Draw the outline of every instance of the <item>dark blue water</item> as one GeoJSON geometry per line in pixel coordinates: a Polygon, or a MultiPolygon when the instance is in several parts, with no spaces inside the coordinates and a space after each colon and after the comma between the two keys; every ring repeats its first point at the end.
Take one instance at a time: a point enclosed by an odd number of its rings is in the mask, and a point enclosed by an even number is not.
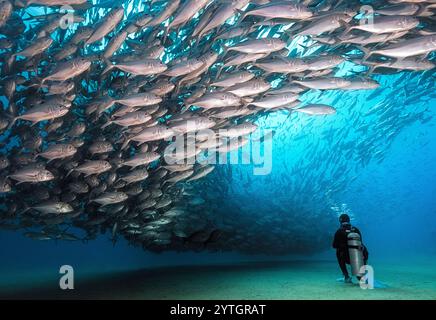
{"type": "MultiPolygon", "coordinates": [[[[234,233],[210,250],[188,251],[180,253],[164,249],[162,253],[151,253],[131,245],[122,238],[113,246],[108,233],[99,235],[97,239],[89,242],[37,241],[26,238],[21,232],[0,230],[0,272],[5,283],[20,282],[27,278],[57,277],[59,267],[65,264],[74,266],[78,273],[100,273],[164,265],[229,263],[251,259],[283,259],[295,257],[309,259],[336,259],[330,247],[333,235],[338,226],[337,217],[342,213],[348,213],[352,218],[352,223],[360,228],[372,259],[380,262],[384,259],[411,260],[421,258],[435,259],[436,253],[436,122],[433,111],[436,104],[434,69],[426,72],[401,72],[397,74],[372,76],[382,85],[375,91],[331,91],[323,94],[307,93],[304,97],[307,101],[334,105],[337,111],[334,116],[316,117],[282,111],[259,117],[256,122],[261,130],[275,130],[270,156],[265,154],[265,162],[261,165],[268,170],[262,174],[255,173],[253,164],[218,165],[214,173],[203,182],[192,185],[192,191],[198,193],[205,202],[199,210],[194,204],[192,211],[200,217],[208,210],[208,218],[216,227],[234,233]],[[225,192],[217,192],[217,186],[225,186],[225,192]]],[[[337,76],[347,75],[360,67],[345,62],[337,72],[337,76]]],[[[143,8],[138,1],[125,6],[126,12],[143,8]]],[[[161,59],[170,60],[176,55],[168,51],[161,59]]]]}

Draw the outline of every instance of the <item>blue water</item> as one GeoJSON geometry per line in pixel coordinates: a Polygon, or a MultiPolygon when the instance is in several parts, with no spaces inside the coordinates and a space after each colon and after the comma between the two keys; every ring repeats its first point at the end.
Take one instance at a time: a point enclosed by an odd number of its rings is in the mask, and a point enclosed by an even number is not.
{"type": "MultiPolygon", "coordinates": [[[[364,241],[370,252],[370,260],[381,261],[388,258],[411,261],[420,258],[436,259],[436,121],[434,108],[436,104],[434,69],[426,72],[403,72],[392,75],[376,75],[372,77],[382,85],[375,91],[309,93],[304,98],[311,102],[335,105],[337,112],[334,116],[312,117],[300,113],[278,112],[255,119],[261,130],[274,130],[270,168],[265,175],[254,174],[254,164],[218,165],[216,170],[202,182],[193,185],[193,189],[206,201],[201,210],[214,225],[231,233],[226,240],[210,250],[175,252],[152,253],[130,245],[122,238],[113,246],[107,233],[99,235],[96,240],[87,242],[35,241],[24,237],[22,233],[0,230],[0,272],[3,283],[19,282],[26,278],[56,276],[60,265],[73,265],[78,272],[95,274],[120,270],[129,270],[166,265],[231,263],[250,260],[299,259],[335,259],[331,245],[332,237],[338,226],[337,217],[345,212],[351,215],[352,221],[362,232],[364,241]],[[217,185],[225,187],[226,192],[217,192],[217,185]]],[[[345,62],[336,75],[341,76],[356,67],[345,62]]],[[[193,212],[201,218],[205,215],[193,206],[193,212]]],[[[165,61],[174,58],[171,53],[161,57],[165,61]]]]}
{"type": "MultiPolygon", "coordinates": [[[[329,175],[323,174],[300,178],[292,177],[282,164],[285,160],[289,169],[294,162],[301,163],[305,153],[313,153],[319,164],[302,162],[310,169],[317,170],[324,154],[342,154],[353,150],[354,144],[347,150],[335,147],[333,138],[332,148],[315,148],[322,139],[314,133],[317,129],[321,132],[326,130],[326,125],[337,128],[333,136],[344,129],[351,131],[347,136],[352,141],[362,141],[371,137],[368,133],[356,132],[355,127],[349,125],[348,115],[366,111],[371,108],[371,104],[355,105],[353,110],[346,106],[338,108],[338,116],[326,119],[316,120],[318,127],[314,124],[309,135],[304,132],[304,119],[295,119],[283,128],[276,124],[281,120],[271,116],[266,119],[259,119],[259,123],[278,130],[274,138],[272,174],[265,176],[252,175],[252,165],[237,165],[233,167],[235,192],[220,200],[232,204],[236,203],[241,211],[231,212],[236,217],[246,215],[247,223],[255,223],[258,216],[274,217],[277,213],[273,208],[284,210],[289,202],[301,200],[309,209],[308,216],[297,216],[293,222],[296,226],[309,224],[306,231],[310,236],[320,229],[331,237],[337,227],[335,219],[324,225],[325,216],[336,215],[330,208],[336,206],[353,215],[353,223],[361,229],[364,241],[370,250],[371,258],[382,259],[387,257],[407,260],[411,257],[436,257],[436,188],[436,170],[434,164],[436,160],[436,129],[434,117],[424,125],[417,121],[406,127],[402,128],[389,147],[383,148],[384,161],[373,160],[363,167],[355,160],[346,161],[346,170],[353,170],[352,180],[344,174],[338,177],[347,184],[331,196],[321,201],[322,195],[307,192],[293,195],[290,187],[309,178],[315,183],[321,178],[333,185],[337,180],[329,180],[329,175]],[[287,175],[294,181],[292,185],[277,183],[275,189],[274,178],[287,175]],[[249,187],[243,187],[245,180],[239,178],[238,171],[245,172],[251,181],[249,187]],[[304,137],[297,140],[288,130],[293,130],[304,137]],[[302,156],[297,150],[305,151],[302,156]]],[[[22,234],[5,231],[0,231],[2,265],[3,274],[27,273],[58,270],[59,265],[68,264],[76,266],[79,270],[106,271],[132,269],[162,265],[227,262],[250,259],[250,257],[234,253],[172,253],[152,254],[130,246],[122,240],[112,247],[107,235],[102,235],[96,241],[85,244],[78,242],[40,242],[25,238],[22,234]]],[[[334,259],[334,253],[329,248],[329,242],[319,249],[322,258],[334,259]]],[[[421,106],[430,106],[435,103],[434,99],[428,104],[402,106],[401,110],[408,111],[413,117],[413,110],[421,106]]],[[[273,225],[278,233],[283,232],[288,226],[273,225]]],[[[394,91],[386,89],[380,99],[390,95],[394,91]]],[[[335,170],[337,163],[327,163],[326,167],[335,170]]],[[[254,259],[272,259],[267,255],[258,255],[254,259]]],[[[270,236],[275,233],[268,228],[263,236],[270,236]]],[[[381,145],[387,142],[383,136],[376,141],[381,145]]],[[[388,84],[392,76],[384,76],[383,80],[388,84]]],[[[433,116],[429,110],[428,116],[433,116]]],[[[311,251],[310,259],[314,257],[311,251]]]]}

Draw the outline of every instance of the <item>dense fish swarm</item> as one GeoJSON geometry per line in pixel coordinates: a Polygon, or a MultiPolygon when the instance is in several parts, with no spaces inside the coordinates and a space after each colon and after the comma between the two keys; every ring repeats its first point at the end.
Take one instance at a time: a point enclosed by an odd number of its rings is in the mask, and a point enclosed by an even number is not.
{"type": "MultiPolygon", "coordinates": [[[[23,230],[25,236],[38,240],[90,240],[107,231],[114,242],[120,237],[147,250],[183,249],[236,250],[255,252],[305,252],[325,247],[330,242],[325,231],[316,229],[310,240],[304,231],[314,227],[294,219],[297,212],[311,214],[293,201],[284,211],[278,200],[304,194],[311,181],[296,185],[286,178],[264,180],[276,190],[267,206],[278,214],[259,218],[255,224],[238,216],[238,224],[233,224],[228,203],[217,204],[228,194],[232,178],[232,167],[209,164],[203,160],[213,154],[225,154],[239,149],[252,140],[260,120],[275,113],[289,113],[285,122],[293,121],[292,115],[311,116],[335,116],[337,106],[306,98],[341,92],[384,89],[373,75],[403,72],[419,72],[421,83],[433,77],[436,45],[435,0],[342,1],[314,0],[291,1],[243,0],[97,1],[79,0],[0,0],[1,101],[0,130],[2,142],[0,164],[0,229],[23,230]],[[273,226],[268,232],[274,236],[267,241],[256,241],[256,236],[271,225],[286,225],[287,233],[273,226]],[[337,71],[345,64],[353,65],[352,71],[342,76],[337,71]],[[369,3],[375,15],[367,16],[369,3]],[[182,148],[170,148],[182,140],[182,148]]],[[[312,169],[301,164],[289,174],[309,176],[312,169]]],[[[340,187],[338,181],[347,168],[339,166],[332,174],[337,183],[329,192],[340,187]]],[[[317,217],[319,225],[331,222],[331,216],[317,217]]],[[[332,163],[338,160],[331,154],[325,154],[325,161],[332,163]]],[[[381,111],[382,117],[395,117],[396,113],[381,111]]],[[[380,112],[380,105],[367,114],[380,112]]],[[[324,188],[318,175],[318,187],[324,188]]],[[[434,91],[432,79],[429,89],[434,91]]]]}

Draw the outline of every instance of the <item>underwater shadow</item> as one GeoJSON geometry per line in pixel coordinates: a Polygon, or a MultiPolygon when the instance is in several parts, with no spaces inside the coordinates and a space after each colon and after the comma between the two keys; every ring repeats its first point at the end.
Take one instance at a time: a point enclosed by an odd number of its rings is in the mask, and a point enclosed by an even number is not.
{"type": "Polygon", "coordinates": [[[60,290],[57,283],[53,283],[38,287],[30,287],[22,289],[16,289],[11,292],[0,288],[0,299],[8,300],[23,299],[29,300],[56,299],[134,299],[151,292],[158,287],[168,290],[177,290],[177,285],[182,282],[200,278],[203,274],[213,274],[219,277],[225,277],[227,273],[238,274],[244,275],[257,270],[268,271],[279,271],[285,269],[296,272],[308,268],[316,268],[320,261],[257,261],[253,262],[242,262],[234,264],[194,265],[173,266],[153,268],[147,268],[138,270],[118,272],[102,275],[95,275],[82,278],[75,278],[75,290],[60,290]]]}

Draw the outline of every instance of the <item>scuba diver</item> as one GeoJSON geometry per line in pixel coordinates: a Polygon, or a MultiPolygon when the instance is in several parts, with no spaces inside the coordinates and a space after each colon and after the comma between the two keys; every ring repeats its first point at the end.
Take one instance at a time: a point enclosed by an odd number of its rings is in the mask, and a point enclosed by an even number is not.
{"type": "Polygon", "coordinates": [[[339,218],[340,228],[336,231],[333,242],[333,248],[336,249],[336,254],[339,265],[344,277],[344,283],[352,283],[352,279],[349,274],[347,268],[347,264],[351,265],[352,273],[359,281],[363,274],[361,268],[367,264],[368,256],[368,252],[362,241],[361,233],[358,228],[351,225],[350,218],[347,214],[342,214],[339,218]]]}

